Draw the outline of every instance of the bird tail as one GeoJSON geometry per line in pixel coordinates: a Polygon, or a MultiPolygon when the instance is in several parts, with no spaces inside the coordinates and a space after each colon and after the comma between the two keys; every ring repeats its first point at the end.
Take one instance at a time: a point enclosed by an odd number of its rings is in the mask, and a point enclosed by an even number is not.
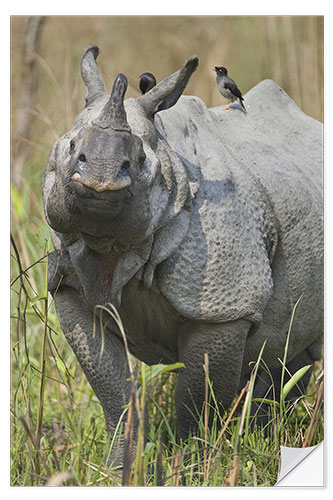
{"type": "Polygon", "coordinates": [[[244,110],[246,111],[246,109],[243,103],[243,99],[244,100],[242,96],[241,98],[240,96],[239,101],[244,110]]]}

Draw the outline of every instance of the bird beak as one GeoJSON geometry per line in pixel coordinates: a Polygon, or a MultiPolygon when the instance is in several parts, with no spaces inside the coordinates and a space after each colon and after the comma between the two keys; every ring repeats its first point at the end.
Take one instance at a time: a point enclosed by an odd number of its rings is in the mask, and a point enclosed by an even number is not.
{"type": "Polygon", "coordinates": [[[211,69],[214,71],[216,71],[216,69],[214,68],[211,69]]]}

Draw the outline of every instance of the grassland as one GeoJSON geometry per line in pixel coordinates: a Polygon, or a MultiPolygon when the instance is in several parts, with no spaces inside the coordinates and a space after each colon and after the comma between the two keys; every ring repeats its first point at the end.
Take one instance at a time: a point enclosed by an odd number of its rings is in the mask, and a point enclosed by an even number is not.
{"type": "Polygon", "coordinates": [[[110,89],[117,72],[124,72],[129,78],[128,96],[138,96],[137,77],[144,71],[152,71],[159,80],[178,69],[187,57],[195,53],[199,56],[200,66],[185,92],[201,97],[209,107],[224,103],[216,88],[212,66],[225,64],[244,93],[263,78],[271,78],[284,88],[304,111],[319,120],[323,120],[323,20],[316,17],[60,17],[45,18],[36,51],[32,55],[35,66],[34,95],[29,109],[19,108],[24,80],[23,44],[27,17],[12,18],[12,173],[16,171],[22,149],[25,153],[24,168],[12,186],[11,315],[11,485],[43,485],[51,481],[60,484],[116,486],[120,484],[170,485],[272,485],[276,481],[279,459],[279,445],[295,446],[314,445],[323,439],[322,394],[322,362],[316,365],[307,397],[288,407],[281,417],[278,411],[270,440],[258,432],[251,433],[244,412],[246,394],[223,415],[223,436],[215,426],[208,430],[202,415],[199,435],[182,444],[177,443],[175,436],[176,421],[173,398],[176,374],[160,373],[140,364],[138,369],[147,382],[146,390],[150,419],[143,463],[136,461],[125,477],[124,472],[104,466],[110,443],[100,405],[84,376],[62,334],[46,284],[47,231],[41,202],[41,178],[53,142],[70,127],[77,111],[83,106],[84,92],[79,73],[79,58],[84,47],[95,42],[101,49],[99,63],[106,87],[110,89]],[[26,137],[19,134],[19,122],[25,112],[29,117],[26,137]]]}

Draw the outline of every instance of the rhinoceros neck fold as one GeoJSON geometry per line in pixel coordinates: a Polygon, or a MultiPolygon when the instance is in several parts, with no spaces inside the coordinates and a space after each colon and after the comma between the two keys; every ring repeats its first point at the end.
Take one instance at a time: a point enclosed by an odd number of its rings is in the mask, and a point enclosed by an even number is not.
{"type": "Polygon", "coordinates": [[[110,302],[117,307],[120,307],[123,288],[130,280],[147,262],[151,251],[152,241],[152,236],[139,245],[126,248],[116,245],[111,248],[109,252],[103,253],[94,250],[86,244],[90,242],[89,238],[80,238],[67,248],[70,256],[71,263],[77,276],[81,277],[82,292],[89,307],[93,307],[97,304],[104,305],[110,302]]]}
{"type": "Polygon", "coordinates": [[[159,181],[157,186],[152,189],[151,198],[151,209],[153,217],[147,233],[154,235],[152,247],[148,262],[145,267],[143,277],[143,283],[146,288],[150,288],[152,284],[156,267],[176,251],[188,233],[191,215],[193,191],[190,188],[190,184],[186,169],[184,165],[177,154],[169,147],[165,141],[161,139],[158,143],[157,153],[161,163],[161,171],[162,183],[159,181]],[[157,205],[155,197],[158,198],[159,202],[157,205]],[[155,206],[158,210],[153,210],[155,206]]]}
{"type": "Polygon", "coordinates": [[[189,180],[186,169],[176,152],[171,148],[167,144],[165,140],[159,140],[156,153],[160,161],[160,170],[162,183],[158,178],[151,192],[150,201],[152,208],[152,218],[150,226],[149,233],[163,227],[179,214],[184,209],[189,210],[191,207],[191,201],[192,197],[189,180]],[[159,203],[156,203],[156,198],[159,198],[159,203]]]}

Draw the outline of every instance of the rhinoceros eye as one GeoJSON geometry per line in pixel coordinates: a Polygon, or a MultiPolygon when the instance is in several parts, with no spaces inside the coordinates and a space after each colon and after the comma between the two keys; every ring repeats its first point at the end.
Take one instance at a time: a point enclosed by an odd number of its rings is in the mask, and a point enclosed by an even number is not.
{"type": "Polygon", "coordinates": [[[75,150],[75,144],[73,140],[71,140],[70,143],[70,153],[73,153],[75,150]]]}
{"type": "Polygon", "coordinates": [[[143,164],[146,159],[146,154],[144,152],[143,150],[140,156],[140,163],[143,164]]]}
{"type": "Polygon", "coordinates": [[[130,162],[128,160],[124,160],[126,161],[123,161],[121,169],[122,168],[124,170],[126,170],[130,168],[130,162]]]}

